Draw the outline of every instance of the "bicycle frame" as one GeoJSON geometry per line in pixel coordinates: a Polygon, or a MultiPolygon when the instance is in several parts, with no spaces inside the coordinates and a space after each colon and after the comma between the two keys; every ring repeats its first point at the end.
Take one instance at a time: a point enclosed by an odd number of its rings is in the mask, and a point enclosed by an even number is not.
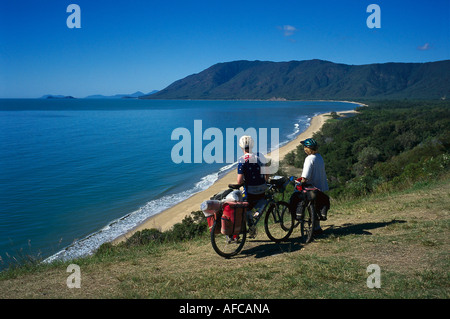
{"type": "MultiPolygon", "coordinates": [[[[256,212],[260,213],[255,217],[253,214],[252,217],[253,218],[252,225],[255,227],[263,215],[267,214],[267,208],[270,207],[270,204],[275,202],[274,197],[275,192],[272,191],[273,187],[273,185],[269,184],[269,187],[267,191],[266,189],[266,194],[265,198],[260,201],[265,201],[263,205],[260,207],[258,207],[258,211],[256,210],[257,206],[257,203],[251,210],[247,211],[247,214],[251,214],[251,212],[257,213],[256,212]]],[[[249,227],[249,219],[248,217],[246,221],[247,223],[247,227],[249,227]]]]}

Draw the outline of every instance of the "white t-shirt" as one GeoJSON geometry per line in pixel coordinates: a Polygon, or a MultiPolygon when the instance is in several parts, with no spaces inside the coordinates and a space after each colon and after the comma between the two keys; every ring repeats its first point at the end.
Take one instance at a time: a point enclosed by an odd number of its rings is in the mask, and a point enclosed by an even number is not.
{"type": "Polygon", "coordinates": [[[314,186],[318,188],[322,191],[326,191],[329,190],[326,175],[324,162],[322,156],[318,153],[309,155],[305,158],[303,169],[301,176],[307,179],[309,183],[313,184],[314,186]]]}

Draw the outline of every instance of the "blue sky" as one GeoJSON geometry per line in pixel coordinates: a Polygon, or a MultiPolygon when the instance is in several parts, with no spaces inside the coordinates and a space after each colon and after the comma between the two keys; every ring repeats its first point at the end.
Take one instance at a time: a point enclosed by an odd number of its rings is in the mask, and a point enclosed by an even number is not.
{"type": "Polygon", "coordinates": [[[410,1],[401,0],[277,1],[216,0],[202,1],[161,1],[45,0],[9,0],[0,2],[0,98],[31,98],[49,94],[59,94],[80,97],[95,94],[111,95],[120,93],[147,92],[162,89],[178,79],[201,71],[215,63],[242,60],[283,61],[317,59],[349,64],[363,64],[393,62],[426,62],[450,59],[450,0],[410,1]],[[70,14],[65,11],[70,4],[77,4],[81,10],[81,28],[68,28],[66,21],[70,14]],[[377,4],[380,8],[381,28],[368,28],[366,21],[371,13],[366,12],[368,4],[377,4]]]}

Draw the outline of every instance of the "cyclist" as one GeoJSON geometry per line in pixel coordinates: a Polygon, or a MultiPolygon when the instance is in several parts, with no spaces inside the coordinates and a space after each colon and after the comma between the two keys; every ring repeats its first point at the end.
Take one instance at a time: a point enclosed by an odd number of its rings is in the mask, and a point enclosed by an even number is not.
{"type": "Polygon", "coordinates": [[[329,190],[325,168],[324,161],[322,157],[318,152],[318,145],[315,139],[309,138],[305,140],[300,142],[304,147],[304,151],[307,155],[304,162],[303,170],[301,176],[301,182],[307,182],[313,185],[319,189],[324,192],[329,190]]]}
{"type": "MultiPolygon", "coordinates": [[[[321,191],[324,192],[329,190],[325,168],[324,161],[322,157],[318,152],[318,144],[316,140],[312,138],[309,138],[305,140],[300,142],[304,147],[304,151],[308,157],[305,158],[302,172],[301,177],[299,180],[302,183],[307,183],[311,184],[317,188],[321,191]]],[[[304,199],[298,194],[300,196],[292,196],[290,205],[292,210],[296,211],[297,205],[304,199]]],[[[316,226],[314,230],[314,234],[317,235],[321,234],[322,232],[319,221],[317,221],[316,226]]],[[[297,218],[303,218],[302,214],[304,211],[300,209],[300,216],[297,216],[297,218]]],[[[326,216],[323,216],[323,219],[326,219],[326,216]]]]}
{"type": "MultiPolygon", "coordinates": [[[[269,176],[261,173],[262,166],[266,163],[266,159],[263,154],[257,153],[255,154],[251,152],[254,145],[253,140],[251,136],[242,136],[239,141],[239,145],[245,154],[239,158],[237,172],[237,183],[244,185],[245,200],[249,203],[248,212],[250,212],[252,208],[256,207],[256,210],[264,205],[265,197],[265,193],[267,186],[266,182],[269,176]]],[[[252,218],[249,216],[250,235],[249,233],[250,238],[255,236],[255,230],[252,226],[252,218]]]]}

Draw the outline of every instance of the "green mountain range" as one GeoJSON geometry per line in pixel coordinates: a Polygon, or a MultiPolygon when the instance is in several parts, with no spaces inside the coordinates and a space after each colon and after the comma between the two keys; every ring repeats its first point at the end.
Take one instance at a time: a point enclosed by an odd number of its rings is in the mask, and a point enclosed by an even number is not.
{"type": "Polygon", "coordinates": [[[445,99],[450,97],[450,60],[425,63],[392,63],[357,65],[341,64],[320,60],[293,61],[287,62],[247,61],[243,60],[216,64],[199,73],[188,76],[173,83],[166,88],[154,94],[139,97],[145,99],[284,99],[290,100],[303,99],[313,100],[330,99],[445,99]]]}

